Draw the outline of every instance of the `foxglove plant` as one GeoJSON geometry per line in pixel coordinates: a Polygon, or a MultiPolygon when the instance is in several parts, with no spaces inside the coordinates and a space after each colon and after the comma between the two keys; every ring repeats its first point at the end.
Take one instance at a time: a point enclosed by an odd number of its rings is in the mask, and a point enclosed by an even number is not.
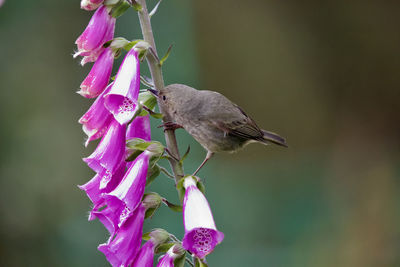
{"type": "Polygon", "coordinates": [[[97,247],[112,266],[129,266],[148,267],[153,266],[155,254],[165,254],[157,260],[160,267],[184,266],[185,261],[192,266],[196,265],[206,266],[205,258],[223,239],[224,235],[217,230],[207,201],[203,193],[199,190],[200,180],[196,177],[184,175],[182,159],[179,154],[174,130],[165,127],[166,148],[158,141],[151,140],[150,116],[163,120],[162,126],[170,121],[167,113],[156,113],[155,109],[158,99],[147,91],[140,92],[140,82],[154,90],[163,90],[163,80],[161,68],[169,53],[160,60],[157,55],[149,17],[157,11],[159,3],[149,15],[145,0],[128,1],[96,0],[81,0],[81,8],[89,11],[96,10],[86,28],[76,41],[78,50],[73,57],[82,56],[82,66],[88,62],[94,62],[90,72],[81,84],[79,94],[87,98],[96,98],[90,108],[78,121],[87,137],[85,147],[90,142],[101,138],[94,152],[82,160],[95,172],[93,179],[78,187],[85,192],[92,203],[89,220],[99,219],[108,231],[110,236],[107,241],[97,247]],[[143,233],[143,226],[146,218],[153,216],[162,203],[174,211],[183,212],[185,234],[182,241],[163,229],[156,229],[149,233],[143,233]],[[121,37],[114,38],[115,19],[125,13],[131,5],[138,13],[144,40],[129,41],[121,37]],[[148,185],[162,172],[173,179],[184,207],[172,203],[155,192],[145,193],[148,185]],[[122,54],[125,49],[127,52],[114,79],[110,84],[114,58],[122,54]],[[140,62],[147,59],[152,79],[140,75],[140,62]],[[171,166],[173,174],[158,164],[161,159],[167,159],[171,166]],[[189,259],[186,255],[192,255],[193,261],[189,259]]]}

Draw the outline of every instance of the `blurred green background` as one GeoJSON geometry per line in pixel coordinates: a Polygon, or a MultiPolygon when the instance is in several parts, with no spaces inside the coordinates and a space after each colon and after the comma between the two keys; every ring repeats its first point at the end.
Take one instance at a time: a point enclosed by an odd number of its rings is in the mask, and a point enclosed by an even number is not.
{"type": "MultiPolygon", "coordinates": [[[[288,138],[290,149],[251,145],[239,153],[216,155],[199,174],[205,181],[208,197],[218,228],[225,233],[225,239],[208,258],[210,266],[400,266],[400,122],[400,74],[400,5],[398,1],[304,1],[228,0],[210,1],[164,0],[152,21],[159,53],[163,54],[172,42],[175,48],[164,66],[165,83],[184,83],[199,88],[219,91],[241,106],[265,129],[275,131],[288,138]]],[[[95,148],[95,143],[84,149],[84,135],[77,121],[91,103],[75,93],[91,66],[80,67],[72,57],[74,42],[89,21],[91,14],[79,9],[79,1],[29,0],[7,0],[0,10],[0,100],[0,266],[109,266],[104,256],[95,248],[107,238],[106,230],[98,221],[88,222],[86,217],[91,203],[76,185],[84,184],[94,173],[80,160],[95,148]]],[[[146,225],[146,229],[163,227],[179,236],[183,236],[181,216],[163,207],[146,225]]],[[[203,159],[205,151],[182,130],[178,130],[180,148],[183,152],[190,143],[192,151],[185,164],[186,172],[191,173],[203,159]]],[[[141,38],[137,15],[131,10],[117,21],[116,35],[132,39],[141,38]]],[[[172,181],[161,176],[149,187],[176,202],[177,198],[172,181]]],[[[153,121],[153,139],[163,140],[158,121],[153,121]]],[[[156,1],[148,1],[151,7],[156,1]]]]}

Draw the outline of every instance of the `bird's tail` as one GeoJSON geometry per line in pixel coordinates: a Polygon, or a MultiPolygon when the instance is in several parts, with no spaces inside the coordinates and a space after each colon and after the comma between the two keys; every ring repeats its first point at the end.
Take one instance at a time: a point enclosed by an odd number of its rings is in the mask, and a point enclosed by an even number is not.
{"type": "Polygon", "coordinates": [[[288,147],[287,143],[286,142],[285,138],[282,137],[275,133],[264,130],[262,130],[263,134],[263,142],[268,143],[273,143],[281,146],[288,147]]]}

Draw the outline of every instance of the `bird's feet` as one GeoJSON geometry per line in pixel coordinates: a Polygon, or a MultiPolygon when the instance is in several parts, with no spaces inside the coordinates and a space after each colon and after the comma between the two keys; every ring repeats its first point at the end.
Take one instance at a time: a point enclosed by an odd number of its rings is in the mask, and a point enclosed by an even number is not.
{"type": "Polygon", "coordinates": [[[180,128],[184,128],[182,126],[173,122],[166,122],[158,126],[158,128],[164,127],[164,132],[168,130],[172,130],[173,131],[180,128]]]}

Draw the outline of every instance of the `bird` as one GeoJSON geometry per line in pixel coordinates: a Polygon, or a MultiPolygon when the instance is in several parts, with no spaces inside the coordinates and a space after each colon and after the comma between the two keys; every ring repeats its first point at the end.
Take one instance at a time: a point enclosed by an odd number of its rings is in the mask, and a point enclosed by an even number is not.
{"type": "Polygon", "coordinates": [[[161,110],[166,113],[173,121],[168,121],[163,124],[165,130],[169,129],[174,130],[181,128],[185,130],[200,144],[207,150],[207,155],[203,161],[193,174],[195,176],[204,165],[215,153],[224,152],[234,152],[244,147],[250,143],[257,142],[265,145],[272,144],[288,147],[285,139],[277,134],[269,131],[264,130],[258,127],[254,120],[240,107],[218,92],[205,90],[199,90],[183,84],[171,84],[159,91],[152,89],[148,90],[157,97],[161,110]]]}

